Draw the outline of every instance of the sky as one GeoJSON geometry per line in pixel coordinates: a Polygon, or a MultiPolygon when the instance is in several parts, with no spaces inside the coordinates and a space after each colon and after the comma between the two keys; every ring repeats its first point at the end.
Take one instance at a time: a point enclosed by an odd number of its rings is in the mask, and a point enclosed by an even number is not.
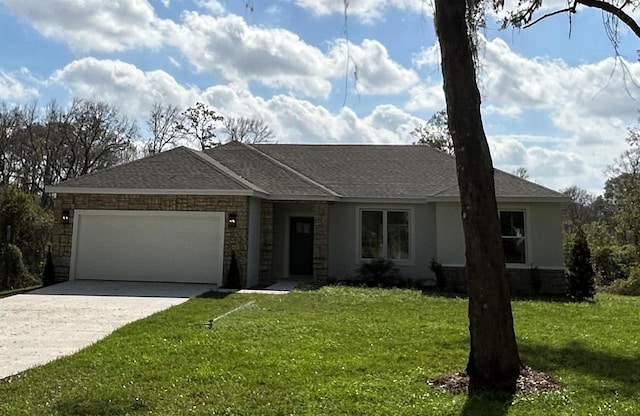
{"type": "MultiPolygon", "coordinates": [[[[117,107],[124,114],[139,121],[141,132],[154,102],[186,109],[198,102],[208,103],[222,116],[260,119],[272,128],[278,143],[349,144],[409,144],[416,140],[408,133],[445,107],[438,46],[433,25],[431,0],[349,0],[345,19],[344,0],[253,0],[248,8],[246,0],[0,0],[0,101],[10,105],[36,103],[43,106],[52,100],[66,106],[74,98],[104,101],[117,107]]],[[[565,13],[548,18],[527,29],[502,29],[491,11],[480,37],[478,80],[482,98],[483,121],[496,167],[509,172],[524,166],[533,181],[558,191],[575,185],[599,195],[607,178],[607,167],[627,148],[626,137],[637,121],[640,104],[640,41],[621,25],[616,29],[620,42],[617,55],[603,24],[602,12],[582,8],[570,17],[565,13]]],[[[566,7],[566,0],[548,0],[539,15],[566,7]]],[[[506,0],[507,8],[517,0],[506,0]]]]}

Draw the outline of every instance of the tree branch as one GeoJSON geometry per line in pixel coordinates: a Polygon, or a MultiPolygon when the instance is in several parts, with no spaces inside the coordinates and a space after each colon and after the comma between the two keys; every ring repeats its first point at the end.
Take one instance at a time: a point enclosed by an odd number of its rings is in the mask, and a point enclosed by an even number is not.
{"type": "MultiPolygon", "coordinates": [[[[634,33],[640,39],[640,25],[628,14],[620,7],[615,6],[607,2],[600,0],[576,0],[576,4],[577,3],[590,7],[597,8],[607,12],[615,16],[628,26],[634,33]]],[[[624,7],[627,3],[622,6],[624,7]]]]}
{"type": "Polygon", "coordinates": [[[523,30],[524,29],[528,28],[536,24],[545,19],[565,12],[574,13],[575,13],[575,3],[573,6],[563,9],[548,13],[538,18],[534,21],[527,24],[523,26],[523,30]]]}

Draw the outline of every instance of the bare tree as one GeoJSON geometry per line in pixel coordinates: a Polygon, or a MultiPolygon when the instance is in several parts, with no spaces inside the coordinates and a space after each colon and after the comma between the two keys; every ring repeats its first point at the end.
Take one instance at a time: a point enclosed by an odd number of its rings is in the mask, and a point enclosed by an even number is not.
{"type": "Polygon", "coordinates": [[[418,140],[413,144],[422,145],[426,145],[450,155],[454,155],[454,150],[453,143],[450,131],[449,131],[447,114],[445,109],[442,109],[431,116],[431,118],[424,124],[416,128],[409,133],[418,140]]]}
{"type": "Polygon", "coordinates": [[[530,177],[529,173],[526,167],[522,167],[522,166],[515,169],[511,172],[513,175],[518,177],[522,179],[529,179],[530,177]]]}
{"type": "Polygon", "coordinates": [[[68,162],[62,179],[82,175],[131,160],[135,157],[135,151],[132,142],[139,137],[136,122],[119,114],[116,108],[106,103],[74,99],[62,122],[63,126],[62,132],[68,147],[68,162]]]}
{"type": "Polygon", "coordinates": [[[13,138],[19,127],[21,119],[20,112],[20,107],[17,106],[10,108],[3,102],[0,108],[0,184],[5,185],[11,182],[14,178],[14,170],[15,162],[13,159],[13,154],[12,146],[14,142],[13,138]]]}
{"type": "Polygon", "coordinates": [[[269,143],[275,136],[271,128],[262,120],[251,119],[242,117],[238,118],[233,118],[227,117],[224,122],[224,129],[229,141],[236,141],[249,144],[269,143]]]}
{"type": "Polygon", "coordinates": [[[177,106],[155,102],[152,106],[150,113],[146,121],[150,136],[145,145],[145,154],[150,155],[162,152],[166,147],[174,147],[178,138],[181,136],[182,132],[177,126],[184,125],[184,115],[179,110],[177,106]]]}
{"type": "Polygon", "coordinates": [[[41,205],[51,206],[52,200],[44,191],[47,185],[130,160],[135,156],[132,142],[138,138],[136,125],[134,121],[120,115],[115,108],[104,103],[75,99],[68,108],[63,108],[54,101],[43,107],[39,107],[37,102],[21,106],[8,107],[4,103],[0,105],[0,185],[12,184],[22,191],[40,196],[41,205]]]}
{"type": "Polygon", "coordinates": [[[217,144],[214,139],[216,138],[215,131],[218,123],[222,121],[224,117],[217,115],[215,110],[203,103],[199,102],[193,106],[182,112],[183,120],[176,126],[183,136],[187,138],[196,140],[200,146],[201,150],[205,150],[214,146],[217,144]]]}

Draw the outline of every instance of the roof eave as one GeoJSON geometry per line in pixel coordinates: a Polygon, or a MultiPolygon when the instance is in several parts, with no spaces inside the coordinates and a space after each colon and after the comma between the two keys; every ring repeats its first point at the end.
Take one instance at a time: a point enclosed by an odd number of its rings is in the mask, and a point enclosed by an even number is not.
{"type": "Polygon", "coordinates": [[[254,190],[244,189],[169,189],[147,188],[108,188],[86,187],[54,186],[47,186],[45,190],[47,193],[68,194],[104,194],[115,195],[119,194],[128,195],[132,195],[136,194],[143,195],[207,195],[230,196],[252,196],[266,198],[266,194],[254,190]]]}
{"type": "MultiPolygon", "coordinates": [[[[570,202],[570,200],[563,196],[496,196],[496,201],[499,203],[560,203],[564,204],[570,202]]],[[[460,202],[460,196],[435,196],[433,197],[428,197],[426,202],[460,202]]]]}
{"type": "Polygon", "coordinates": [[[420,204],[425,203],[425,198],[406,198],[402,197],[398,198],[368,197],[344,197],[340,199],[340,202],[352,203],[365,204],[420,204]]]}
{"type": "Polygon", "coordinates": [[[342,201],[343,199],[339,197],[331,195],[301,195],[279,194],[269,194],[266,199],[274,201],[326,201],[331,202],[342,201]]]}

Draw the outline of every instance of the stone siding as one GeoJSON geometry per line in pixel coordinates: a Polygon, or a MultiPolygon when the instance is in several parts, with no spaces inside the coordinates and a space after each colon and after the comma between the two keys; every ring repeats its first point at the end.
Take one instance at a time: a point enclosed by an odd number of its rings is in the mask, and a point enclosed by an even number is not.
{"type": "Polygon", "coordinates": [[[117,210],[200,211],[233,213],[237,214],[237,227],[231,228],[224,224],[225,230],[223,280],[226,283],[231,255],[235,251],[243,287],[246,283],[248,234],[248,197],[240,196],[163,195],[118,195],[96,194],[58,194],[55,201],[54,216],[56,220],[54,225],[52,251],[57,281],[64,281],[69,279],[73,229],[74,210],[117,210]],[[63,210],[68,210],[70,214],[70,224],[62,224],[61,219],[63,210]]]}
{"type": "Polygon", "coordinates": [[[263,200],[261,208],[260,246],[260,270],[259,281],[260,285],[267,285],[274,283],[273,268],[274,230],[273,226],[274,220],[274,202],[263,200]]]}
{"type": "MultiPolygon", "coordinates": [[[[567,293],[567,285],[563,270],[540,269],[534,268],[524,268],[520,269],[507,269],[508,280],[511,294],[516,296],[539,295],[563,295],[567,293]]],[[[444,290],[459,293],[466,293],[467,288],[466,285],[465,268],[461,267],[451,267],[443,266],[442,269],[443,284],[444,290]]]]}
{"type": "Polygon", "coordinates": [[[313,276],[314,280],[323,281],[328,278],[328,260],[329,254],[328,246],[329,242],[328,235],[329,218],[328,213],[328,203],[324,202],[314,203],[314,221],[313,262],[313,276]]]}

